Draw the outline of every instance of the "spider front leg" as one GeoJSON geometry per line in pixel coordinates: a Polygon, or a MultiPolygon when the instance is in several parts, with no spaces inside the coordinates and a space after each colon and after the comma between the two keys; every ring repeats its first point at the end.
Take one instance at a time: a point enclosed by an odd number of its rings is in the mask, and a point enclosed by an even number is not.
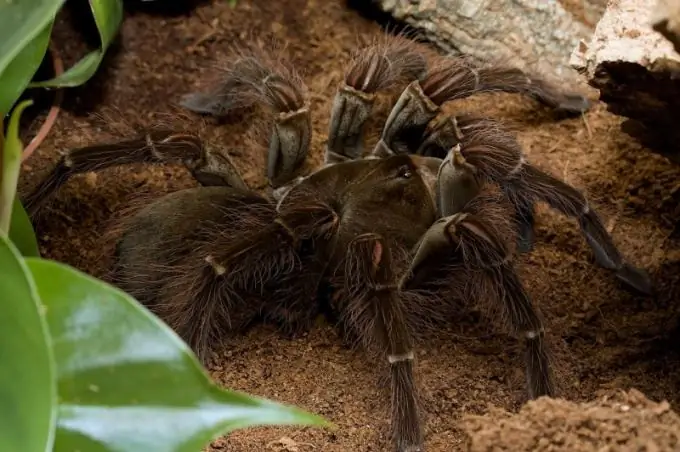
{"type": "Polygon", "coordinates": [[[48,175],[23,201],[29,214],[33,216],[38,213],[41,206],[63,185],[74,175],[126,164],[141,163],[175,163],[182,162],[191,172],[198,182],[206,186],[219,185],[243,189],[247,188],[235,167],[228,156],[206,147],[197,135],[169,130],[155,130],[132,139],[110,144],[94,145],[68,151],[58,162],[48,175]]]}
{"type": "Polygon", "coordinates": [[[495,312],[498,319],[502,320],[513,335],[521,335],[524,342],[528,397],[553,396],[555,392],[548,348],[544,338],[544,329],[538,313],[515,271],[513,263],[512,247],[507,245],[512,236],[512,230],[497,199],[483,194],[472,200],[461,212],[443,217],[430,227],[416,247],[409,270],[399,284],[404,294],[413,293],[412,300],[430,300],[411,307],[416,314],[421,311],[435,312],[435,316],[445,317],[449,299],[486,303],[490,312],[495,312]]]}
{"type": "Polygon", "coordinates": [[[580,113],[590,109],[590,102],[581,95],[561,92],[555,87],[539,78],[529,76],[519,69],[504,67],[477,67],[460,58],[444,58],[421,79],[412,81],[403,92],[391,111],[384,125],[380,140],[372,152],[376,156],[384,156],[404,152],[402,141],[407,134],[414,134],[420,136],[430,122],[440,113],[442,105],[447,102],[468,97],[477,93],[494,92],[521,93],[528,96],[551,108],[571,113],[580,113]]]}
{"type": "Polygon", "coordinates": [[[391,379],[391,425],[393,441],[398,452],[416,452],[424,450],[418,399],[413,373],[414,352],[405,312],[406,307],[397,287],[394,264],[389,244],[381,235],[369,233],[360,235],[351,240],[347,248],[343,278],[345,282],[344,296],[339,300],[336,308],[339,312],[341,321],[351,333],[361,341],[367,351],[375,351],[389,364],[391,379]]]}
{"type": "Polygon", "coordinates": [[[363,153],[363,141],[364,127],[371,114],[376,95],[380,92],[388,90],[401,83],[416,79],[426,72],[426,60],[418,51],[413,43],[405,38],[398,36],[396,37],[384,37],[382,41],[359,51],[355,56],[336,95],[332,106],[325,162],[329,164],[359,158],[363,153]]]}
{"type": "Polygon", "coordinates": [[[306,85],[290,63],[262,49],[250,46],[230,60],[225,66],[221,82],[205,93],[199,92],[185,95],[179,105],[197,113],[225,116],[239,109],[254,106],[265,106],[273,116],[267,156],[267,175],[273,188],[279,187],[293,180],[308,154],[312,133],[310,107],[306,85]]]}

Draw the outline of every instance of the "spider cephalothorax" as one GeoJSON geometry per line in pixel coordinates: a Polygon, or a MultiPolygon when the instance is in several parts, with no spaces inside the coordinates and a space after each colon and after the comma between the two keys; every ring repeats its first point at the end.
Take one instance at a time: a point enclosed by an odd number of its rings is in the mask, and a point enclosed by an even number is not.
{"type": "Polygon", "coordinates": [[[554,387],[541,320],[514,269],[515,252],[531,250],[534,202],[541,201],[577,219],[598,263],[638,290],[651,291],[648,275],[625,262],[600,220],[580,192],[527,163],[515,138],[492,120],[439,115],[443,103],[487,90],[526,94],[553,108],[580,113],[589,107],[582,96],[562,94],[551,86],[514,69],[474,66],[460,59],[444,58],[430,68],[416,47],[404,38],[389,38],[357,53],[333,102],[324,167],[302,177],[298,173],[311,145],[311,117],[305,86],[291,67],[259,50],[240,54],[227,66],[223,81],[210,93],[189,95],[182,104],[195,112],[222,115],[243,107],[264,105],[274,112],[266,170],[273,189],[265,195],[248,190],[225,153],[206,146],[195,134],[158,130],[118,144],[93,146],[71,151],[25,201],[31,213],[72,174],[124,163],[183,161],[202,186],[169,194],[143,208],[125,222],[124,234],[118,245],[113,281],[170,324],[205,361],[226,333],[239,330],[258,318],[292,331],[310,327],[318,314],[329,309],[344,335],[382,357],[391,371],[392,423],[395,446],[400,451],[421,450],[423,442],[417,393],[413,378],[414,343],[422,329],[435,326],[461,301],[483,303],[513,332],[524,339],[529,397],[552,394],[554,387]],[[386,121],[378,145],[364,156],[363,136],[377,93],[398,88],[404,89],[386,121]]]}

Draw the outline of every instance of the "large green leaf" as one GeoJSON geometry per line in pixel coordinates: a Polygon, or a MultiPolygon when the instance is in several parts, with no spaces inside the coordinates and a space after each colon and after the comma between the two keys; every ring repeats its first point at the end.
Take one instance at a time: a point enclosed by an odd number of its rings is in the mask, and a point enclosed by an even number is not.
{"type": "Polygon", "coordinates": [[[5,238],[0,238],[0,451],[42,452],[52,450],[56,417],[56,379],[50,338],[37,293],[29,271],[15,247],[5,238]]]}
{"type": "Polygon", "coordinates": [[[38,35],[43,32],[48,24],[52,23],[57,13],[61,8],[65,0],[0,0],[0,75],[5,69],[24,48],[38,35]]]}
{"type": "Polygon", "coordinates": [[[28,85],[43,60],[47,50],[52,29],[52,22],[49,22],[42,31],[26,44],[10,63],[6,66],[4,71],[0,72],[0,117],[4,117],[11,109],[28,85]]]}
{"type": "Polygon", "coordinates": [[[122,21],[123,13],[123,9],[122,0],[90,0],[90,4],[99,33],[101,42],[100,48],[88,54],[72,67],[58,77],[45,81],[31,83],[30,87],[71,87],[78,86],[86,82],[93,76],[100,64],[106,51],[110,45],[114,38],[122,21]]]}
{"type": "Polygon", "coordinates": [[[141,451],[150,452],[197,451],[213,438],[222,433],[253,425],[296,424],[319,425],[324,421],[310,414],[265,400],[222,390],[213,384],[191,351],[172,330],[133,299],[121,291],[64,265],[41,259],[27,258],[41,297],[47,308],[47,318],[54,343],[60,402],[55,451],[141,451]]]}
{"type": "Polygon", "coordinates": [[[12,213],[11,221],[9,231],[9,238],[18,250],[23,256],[38,257],[40,256],[39,248],[33,228],[32,224],[29,217],[18,198],[15,198],[12,213]]]}

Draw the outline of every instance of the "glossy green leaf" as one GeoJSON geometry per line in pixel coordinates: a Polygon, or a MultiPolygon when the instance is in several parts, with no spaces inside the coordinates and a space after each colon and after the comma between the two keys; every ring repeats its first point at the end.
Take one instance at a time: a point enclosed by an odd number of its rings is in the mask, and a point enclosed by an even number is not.
{"type": "Polygon", "coordinates": [[[40,253],[33,227],[29,217],[18,198],[15,198],[12,213],[11,221],[9,231],[9,238],[22,255],[28,257],[39,257],[40,253]]]}
{"type": "MultiPolygon", "coordinates": [[[[0,178],[0,235],[7,236],[9,231],[14,202],[20,169],[23,146],[19,136],[19,122],[22,114],[25,109],[33,104],[33,100],[24,100],[12,111],[4,140],[0,146],[0,167],[1,171],[0,178]]],[[[0,125],[2,121],[0,118],[0,125]]],[[[0,139],[2,135],[0,132],[0,139]]]]}
{"type": "Polygon", "coordinates": [[[62,7],[64,0],[0,0],[0,75],[19,53],[35,39],[54,19],[57,13],[62,7]]]}
{"type": "Polygon", "coordinates": [[[46,54],[52,29],[52,22],[49,22],[47,26],[37,35],[30,41],[24,47],[6,67],[4,71],[0,73],[0,117],[4,117],[9,112],[28,85],[38,69],[46,54]]]}
{"type": "Polygon", "coordinates": [[[54,342],[60,400],[55,451],[143,451],[147,452],[198,451],[209,441],[220,434],[248,426],[282,424],[321,425],[322,420],[310,414],[269,401],[223,390],[213,384],[190,349],[171,329],[133,299],[121,291],[69,267],[43,259],[27,258],[27,262],[33,274],[40,295],[47,308],[47,319],[54,342]]]}
{"type": "Polygon", "coordinates": [[[0,422],[0,451],[42,452],[51,450],[54,439],[56,416],[56,378],[50,338],[36,289],[30,273],[18,251],[6,238],[0,237],[0,422]]]}
{"type": "Polygon", "coordinates": [[[61,87],[73,87],[81,85],[87,81],[93,76],[100,64],[106,51],[115,37],[122,20],[123,14],[123,7],[122,0],[90,0],[90,4],[95,21],[100,35],[101,45],[99,49],[89,53],[73,66],[58,77],[45,81],[32,83],[28,86],[35,87],[48,87],[52,88],[61,87]]]}

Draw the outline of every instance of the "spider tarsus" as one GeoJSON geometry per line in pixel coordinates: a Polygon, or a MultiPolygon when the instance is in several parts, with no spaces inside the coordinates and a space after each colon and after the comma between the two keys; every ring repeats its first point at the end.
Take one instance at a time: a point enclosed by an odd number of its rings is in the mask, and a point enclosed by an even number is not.
{"type": "Polygon", "coordinates": [[[398,451],[409,451],[423,450],[423,434],[420,419],[420,410],[416,386],[413,376],[413,359],[395,361],[390,364],[391,370],[391,384],[393,388],[393,392],[391,405],[392,409],[392,437],[398,451]]]}
{"type": "Polygon", "coordinates": [[[531,400],[542,396],[554,397],[555,393],[555,388],[554,381],[550,364],[550,358],[548,350],[544,343],[544,331],[531,331],[529,335],[525,333],[525,355],[528,395],[531,400]]]}
{"type": "Polygon", "coordinates": [[[561,102],[560,102],[554,107],[556,111],[568,113],[573,114],[580,114],[586,112],[592,108],[592,103],[589,99],[584,96],[576,94],[564,94],[561,102]]]}
{"type": "Polygon", "coordinates": [[[543,201],[563,214],[577,219],[583,235],[591,249],[596,262],[602,267],[615,271],[618,278],[633,289],[647,295],[651,295],[653,291],[652,282],[648,275],[644,270],[636,268],[625,261],[621,253],[614,243],[599,215],[590,207],[584,195],[573,187],[527,163],[522,171],[521,180],[524,185],[523,191],[529,198],[543,201]]]}
{"type": "Polygon", "coordinates": [[[654,295],[655,291],[653,281],[647,272],[628,263],[624,262],[621,267],[616,270],[616,277],[627,285],[641,294],[647,296],[654,295]]]}

